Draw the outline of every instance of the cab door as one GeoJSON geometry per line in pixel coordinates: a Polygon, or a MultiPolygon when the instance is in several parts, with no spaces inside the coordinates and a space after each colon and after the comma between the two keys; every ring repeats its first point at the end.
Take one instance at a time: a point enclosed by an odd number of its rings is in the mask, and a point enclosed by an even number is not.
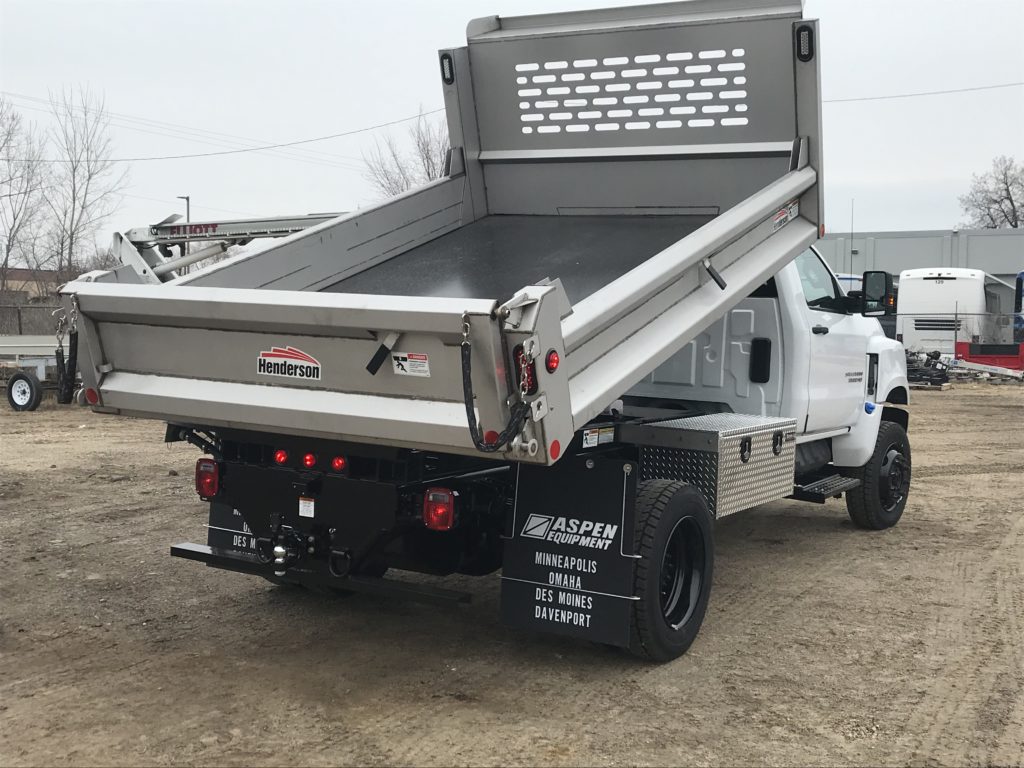
{"type": "Polygon", "coordinates": [[[831,271],[814,250],[808,249],[795,260],[807,306],[805,314],[811,357],[808,369],[808,389],[809,401],[805,432],[818,432],[853,426],[865,402],[868,334],[864,333],[863,318],[848,311],[847,301],[831,271]]]}

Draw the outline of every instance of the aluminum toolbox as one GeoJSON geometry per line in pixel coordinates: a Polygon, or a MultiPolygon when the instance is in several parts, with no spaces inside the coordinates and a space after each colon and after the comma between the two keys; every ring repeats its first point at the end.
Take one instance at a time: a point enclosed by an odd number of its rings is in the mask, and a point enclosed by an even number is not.
{"type": "Polygon", "coordinates": [[[793,492],[796,424],[794,419],[764,417],[731,413],[717,413],[679,419],[620,427],[619,440],[641,444],[640,459],[641,480],[668,479],[686,482],[701,491],[714,515],[721,517],[787,496],[793,492]]]}

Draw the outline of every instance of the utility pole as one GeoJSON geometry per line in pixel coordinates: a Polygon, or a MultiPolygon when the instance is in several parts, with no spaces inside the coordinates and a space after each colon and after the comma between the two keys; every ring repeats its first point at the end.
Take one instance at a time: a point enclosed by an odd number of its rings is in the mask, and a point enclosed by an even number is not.
{"type": "Polygon", "coordinates": [[[851,197],[850,230],[850,261],[849,274],[853,274],[854,239],[854,199],[851,197]]]}
{"type": "MultiPolygon", "coordinates": [[[[183,196],[177,196],[178,199],[184,199],[186,206],[186,226],[190,223],[190,195],[185,195],[183,196]]],[[[190,242],[188,238],[188,227],[186,227],[186,239],[184,244],[182,256],[186,256],[189,255],[190,249],[190,242]]],[[[186,266],[181,269],[183,273],[188,271],[188,267],[186,266]]]]}

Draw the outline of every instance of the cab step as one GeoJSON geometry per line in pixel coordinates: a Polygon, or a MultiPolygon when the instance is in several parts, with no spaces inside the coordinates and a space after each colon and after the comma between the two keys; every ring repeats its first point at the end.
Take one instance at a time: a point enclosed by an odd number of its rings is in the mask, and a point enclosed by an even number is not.
{"type": "Polygon", "coordinates": [[[790,497],[797,500],[818,503],[823,503],[830,497],[839,497],[845,492],[860,486],[861,482],[859,479],[848,477],[838,474],[830,474],[813,478],[802,484],[794,485],[794,490],[790,497]]]}

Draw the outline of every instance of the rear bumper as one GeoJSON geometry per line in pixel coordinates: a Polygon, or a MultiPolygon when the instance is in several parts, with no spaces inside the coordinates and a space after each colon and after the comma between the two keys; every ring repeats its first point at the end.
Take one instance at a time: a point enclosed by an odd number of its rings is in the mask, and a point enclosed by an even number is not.
{"type": "MultiPolygon", "coordinates": [[[[381,595],[396,595],[427,602],[450,603],[469,603],[471,598],[470,594],[424,584],[416,584],[366,576],[335,577],[325,573],[291,569],[282,581],[293,582],[308,586],[316,586],[381,595]]],[[[274,567],[269,563],[265,563],[255,556],[193,543],[182,543],[171,547],[169,552],[172,556],[204,563],[211,567],[275,579],[274,567]]]]}

